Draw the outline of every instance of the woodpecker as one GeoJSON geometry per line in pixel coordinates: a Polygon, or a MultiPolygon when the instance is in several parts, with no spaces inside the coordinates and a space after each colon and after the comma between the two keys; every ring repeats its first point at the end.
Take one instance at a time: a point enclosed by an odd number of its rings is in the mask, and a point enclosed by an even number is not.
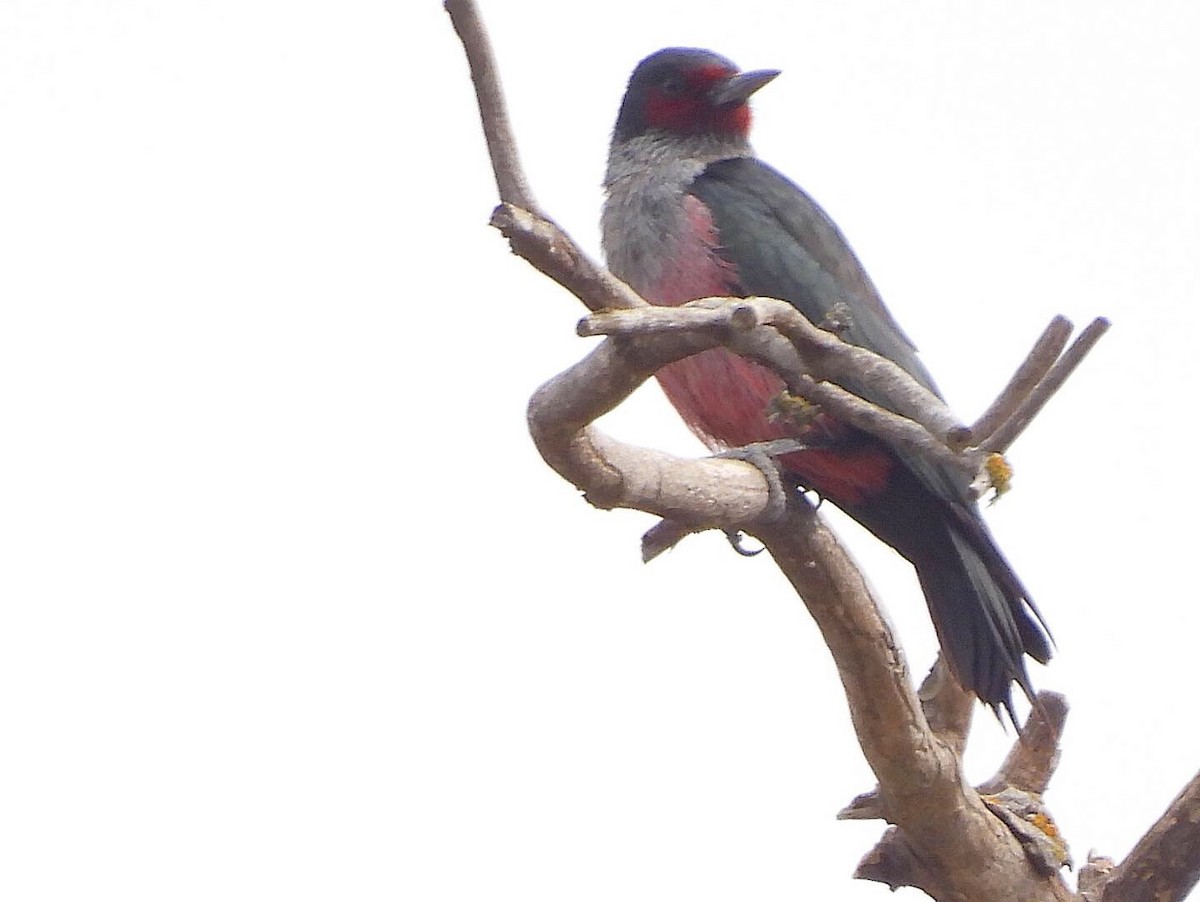
{"type": "MultiPolygon", "coordinates": [[[[891,316],[840,230],[807,193],[756,157],[748,141],[751,95],[778,76],[778,70],[741,71],[725,57],[706,50],[670,47],[648,56],[633,71],[615,123],[605,179],[606,199],[602,216],[602,244],[609,268],[652,304],[675,306],[706,296],[766,296],[788,301],[815,324],[836,316],[842,338],[892,360],[932,392],[938,391],[911,342],[891,316]]],[[[906,558],[915,568],[945,657],[958,682],[995,710],[1012,714],[1012,683],[1033,698],[1024,655],[1046,664],[1052,654],[1045,624],[1025,588],[996,545],[967,486],[948,470],[821,413],[803,426],[768,413],[785,386],[771,371],[718,347],[678,361],[657,373],[660,386],[689,427],[715,452],[779,438],[801,438],[804,448],[781,457],[778,466],[789,480],[837,506],[906,558]]],[[[849,380],[843,387],[883,406],[888,402],[849,380]]]]}

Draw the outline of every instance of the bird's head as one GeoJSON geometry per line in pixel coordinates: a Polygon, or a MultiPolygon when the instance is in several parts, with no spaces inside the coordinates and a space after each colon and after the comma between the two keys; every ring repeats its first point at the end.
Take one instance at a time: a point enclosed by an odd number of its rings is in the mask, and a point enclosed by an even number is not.
{"type": "Polygon", "coordinates": [[[710,136],[726,139],[745,139],[749,131],[751,116],[748,101],[751,95],[779,75],[779,70],[761,70],[742,72],[729,60],[711,51],[687,48],[668,48],[657,52],[642,60],[633,72],[623,100],[614,131],[614,143],[620,143],[653,131],[682,136],[710,136]]]}

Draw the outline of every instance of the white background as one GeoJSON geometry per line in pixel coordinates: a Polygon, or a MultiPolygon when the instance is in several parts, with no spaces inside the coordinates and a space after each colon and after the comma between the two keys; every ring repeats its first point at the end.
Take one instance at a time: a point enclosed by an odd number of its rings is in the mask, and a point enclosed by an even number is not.
{"type": "MultiPolygon", "coordinates": [[[[594,511],[536,457],[522,422],[528,394],[590,347],[572,334],[581,306],[512,255],[485,223],[495,199],[463,56],[437,2],[89,2],[3,0],[0,18],[0,895],[6,899],[705,900],[920,899],[847,878],[882,826],[833,821],[835,811],[874,782],[856,747],[830,660],[803,608],[765,558],[742,561],[710,534],[643,568],[636,549],[648,516],[594,511]]],[[[671,43],[715,48],[747,67],[785,70],[756,100],[758,152],[810,190],[839,222],[963,418],[978,414],[1052,315],[1112,317],[1115,329],[1012,453],[1017,483],[988,519],[1056,631],[1060,655],[1033,678],[1074,703],[1049,804],[1080,860],[1092,848],[1120,858],[1196,769],[1195,424],[1200,167],[1200,8],[1190,2],[839,2],[609,0],[603,4],[485,3],[526,164],[541,203],[594,251],[607,137],[628,73],[643,55],[671,43]]],[[[918,677],[933,659],[934,639],[910,567],[848,526],[844,532],[885,600],[918,677]]],[[[688,454],[702,452],[651,386],[610,419],[620,437],[688,454]]],[[[967,766],[973,780],[989,776],[1012,737],[981,715],[967,766]]]]}

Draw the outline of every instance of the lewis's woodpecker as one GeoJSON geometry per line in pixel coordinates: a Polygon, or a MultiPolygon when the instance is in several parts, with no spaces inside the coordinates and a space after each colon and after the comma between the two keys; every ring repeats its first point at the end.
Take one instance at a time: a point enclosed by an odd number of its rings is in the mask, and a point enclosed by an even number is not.
{"type": "MultiPolygon", "coordinates": [[[[931,391],[937,391],[915,348],[890,315],[840,230],[805,192],[755,156],[748,142],[750,96],[778,75],[776,70],[740,72],[728,59],[706,50],[671,48],[654,53],[639,64],[631,77],[614,129],[605,182],[607,196],[602,221],[604,249],[610,269],[653,304],[676,305],[707,296],[765,296],[787,300],[817,325],[836,316],[842,338],[891,359],[931,391]]],[[[692,430],[716,451],[784,437],[801,438],[806,448],[779,458],[782,472],[793,481],[839,507],[914,564],[944,654],[959,683],[993,708],[1011,710],[1011,684],[1032,695],[1023,655],[1045,663],[1052,651],[1029,594],[995,544],[966,485],[945,469],[822,414],[804,428],[768,416],[768,408],[784,387],[774,374],[723,349],[712,349],[672,364],[657,374],[662,389],[692,430]]],[[[862,386],[848,383],[843,387],[883,405],[862,386]]]]}

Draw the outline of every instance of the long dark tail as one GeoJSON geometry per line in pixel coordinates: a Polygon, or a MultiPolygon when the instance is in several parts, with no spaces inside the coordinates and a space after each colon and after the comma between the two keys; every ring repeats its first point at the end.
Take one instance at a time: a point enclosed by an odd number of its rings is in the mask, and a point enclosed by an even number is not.
{"type": "Polygon", "coordinates": [[[847,512],[909,560],[916,569],[942,649],[959,683],[995,709],[1003,707],[1012,718],[1011,686],[1015,682],[1031,700],[1035,694],[1024,663],[1025,654],[1044,664],[1051,656],[1051,643],[1042,618],[1020,581],[999,550],[975,507],[939,499],[907,471],[899,467],[885,494],[864,505],[847,508],[847,512]]]}
{"type": "Polygon", "coordinates": [[[978,533],[968,538],[955,523],[942,522],[944,540],[941,549],[925,549],[913,560],[944,654],[961,685],[973,691],[983,701],[996,708],[1003,706],[1012,717],[1011,686],[1015,682],[1032,701],[1034,691],[1024,663],[1025,654],[1044,664],[1051,656],[1050,642],[1035,607],[980,521],[978,533]],[[988,543],[980,548],[980,539],[988,543]]]}

